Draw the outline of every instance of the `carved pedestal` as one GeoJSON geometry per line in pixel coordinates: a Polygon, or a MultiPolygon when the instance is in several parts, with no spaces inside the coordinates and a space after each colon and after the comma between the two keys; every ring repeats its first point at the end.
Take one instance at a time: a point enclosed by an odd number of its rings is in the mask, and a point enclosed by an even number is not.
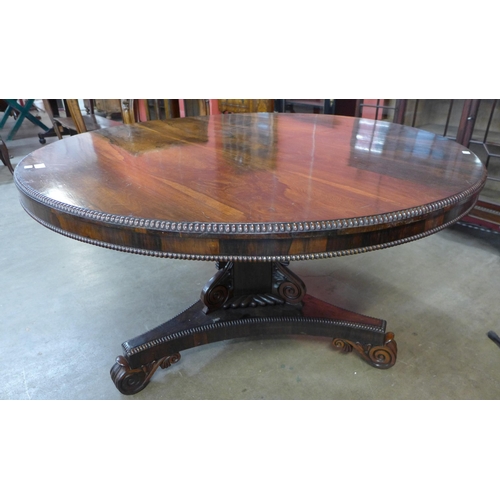
{"type": "Polygon", "coordinates": [[[218,270],[203,289],[200,300],[175,318],[142,335],[123,343],[123,355],[118,357],[111,371],[111,377],[119,391],[126,395],[134,394],[145,388],[158,367],[165,368],[180,360],[180,351],[208,343],[237,338],[268,335],[307,335],[333,338],[332,347],[345,353],[355,351],[372,366],[379,368],[388,368],[394,365],[398,351],[392,333],[385,333],[386,322],[342,309],[306,294],[306,288],[302,280],[281,263],[273,262],[228,262],[218,264],[218,270]]]}

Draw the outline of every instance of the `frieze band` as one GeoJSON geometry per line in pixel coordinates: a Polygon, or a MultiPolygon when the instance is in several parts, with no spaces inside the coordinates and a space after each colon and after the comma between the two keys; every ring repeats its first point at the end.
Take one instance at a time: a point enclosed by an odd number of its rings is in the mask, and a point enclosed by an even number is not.
{"type": "Polygon", "coordinates": [[[419,234],[381,244],[345,250],[306,254],[266,256],[227,255],[187,254],[155,251],[117,245],[92,239],[74,234],[54,226],[34,215],[21,201],[21,204],[25,210],[34,220],[51,230],[62,235],[78,241],[113,250],[153,257],[186,260],[211,261],[263,262],[282,262],[312,260],[353,255],[392,247],[418,240],[436,233],[457,222],[470,212],[474,206],[471,206],[457,217],[439,226],[419,234]]]}
{"type": "Polygon", "coordinates": [[[409,209],[377,215],[333,220],[271,223],[214,223],[192,222],[176,222],[117,215],[72,206],[66,203],[56,201],[40,193],[24,183],[15,176],[16,186],[28,197],[52,209],[91,220],[130,227],[144,228],[154,230],[193,234],[272,234],[312,232],[326,230],[346,229],[354,227],[367,227],[387,223],[395,222],[425,215],[457,204],[462,200],[469,198],[481,190],[487,176],[465,191],[437,202],[409,209]]]}

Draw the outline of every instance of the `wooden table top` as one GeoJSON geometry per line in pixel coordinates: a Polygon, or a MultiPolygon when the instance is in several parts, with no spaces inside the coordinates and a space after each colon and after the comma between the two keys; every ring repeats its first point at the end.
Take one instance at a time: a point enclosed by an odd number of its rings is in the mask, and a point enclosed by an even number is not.
{"type": "Polygon", "coordinates": [[[66,138],[34,151],[17,166],[14,175],[24,209],[40,223],[67,236],[110,248],[163,257],[217,260],[286,260],[337,256],[391,246],[430,234],[456,221],[472,208],[485,181],[485,168],[474,154],[459,144],[426,131],[385,122],[331,115],[259,113],[220,115],[147,122],[110,128],[66,138]]]}

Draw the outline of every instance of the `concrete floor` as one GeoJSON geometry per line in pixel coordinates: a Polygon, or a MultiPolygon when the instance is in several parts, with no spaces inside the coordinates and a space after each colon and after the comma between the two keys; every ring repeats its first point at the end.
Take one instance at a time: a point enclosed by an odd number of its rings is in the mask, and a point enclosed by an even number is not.
{"type": "MultiPolygon", "coordinates": [[[[2,283],[0,290],[0,373],[0,399],[22,400],[203,399],[346,400],[497,399],[500,395],[500,348],[485,335],[490,329],[500,334],[499,294],[500,258],[500,235],[458,225],[422,240],[386,250],[343,258],[295,263],[290,266],[306,283],[309,293],[347,309],[385,319],[398,344],[398,359],[395,366],[387,370],[374,369],[354,354],[343,355],[333,350],[327,340],[303,337],[224,341],[182,352],[182,360],[166,370],[158,370],[145,390],[134,396],[121,396],[110,379],[109,371],[121,349],[121,343],[173,317],[199,298],[200,289],[216,270],[212,263],[171,261],[116,252],[71,240],[48,230],[31,219],[20,206],[15,185],[7,168],[0,164],[0,260],[2,283]]],[[[41,146],[37,139],[38,128],[25,121],[15,139],[6,143],[16,165],[26,154],[41,146]]],[[[12,120],[0,133],[6,139],[12,120]]]]}

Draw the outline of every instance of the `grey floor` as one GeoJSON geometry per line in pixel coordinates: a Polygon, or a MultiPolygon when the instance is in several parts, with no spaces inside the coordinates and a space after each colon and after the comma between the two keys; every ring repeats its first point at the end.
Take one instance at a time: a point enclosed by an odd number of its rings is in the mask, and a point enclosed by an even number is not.
{"type": "MultiPolygon", "coordinates": [[[[394,332],[398,345],[398,361],[390,370],[372,368],[354,354],[344,355],[333,350],[328,340],[298,337],[224,341],[182,352],[182,360],[166,370],[158,370],[147,388],[135,396],[121,396],[110,379],[109,371],[121,349],[121,343],[162,323],[198,299],[201,288],[215,271],[213,263],[170,261],[111,251],[65,238],[37,224],[21,208],[11,173],[0,163],[0,277],[0,400],[213,399],[365,400],[380,399],[497,399],[500,395],[500,348],[486,336],[490,329],[500,334],[499,289],[500,263],[500,235],[458,225],[422,240],[386,250],[348,257],[296,263],[290,267],[305,280],[309,293],[348,309],[387,320],[388,330],[394,332]]],[[[15,164],[40,145],[37,128],[25,121],[15,139],[6,142],[15,164]]],[[[13,119],[0,133],[5,141],[13,119]]]]}

